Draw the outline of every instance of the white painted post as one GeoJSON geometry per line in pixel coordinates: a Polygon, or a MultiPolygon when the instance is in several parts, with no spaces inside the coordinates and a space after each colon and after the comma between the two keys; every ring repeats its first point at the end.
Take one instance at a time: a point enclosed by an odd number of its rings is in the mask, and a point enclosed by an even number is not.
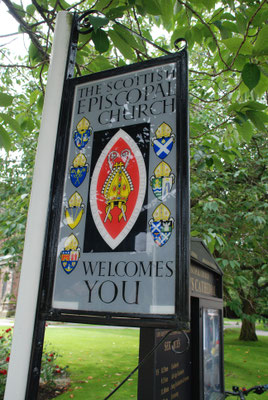
{"type": "Polygon", "coordinates": [[[72,22],[72,15],[65,11],[58,13],[51,57],[40,131],[37,150],[30,203],[28,215],[21,273],[12,345],[4,400],[25,400],[27,380],[30,358],[40,277],[44,241],[47,217],[52,170],[60,109],[61,101],[72,22]]]}

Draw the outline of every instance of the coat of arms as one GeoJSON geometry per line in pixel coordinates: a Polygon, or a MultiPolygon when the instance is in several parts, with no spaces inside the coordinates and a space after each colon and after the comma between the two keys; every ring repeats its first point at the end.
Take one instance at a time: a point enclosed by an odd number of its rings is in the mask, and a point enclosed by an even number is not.
{"type": "Polygon", "coordinates": [[[174,227],[174,220],[170,215],[170,211],[165,205],[161,203],[154,211],[152,215],[154,217],[153,218],[149,220],[150,231],[151,231],[154,241],[159,247],[161,247],[166,244],[170,237],[172,233],[172,231],[174,227]]]}
{"type": "Polygon", "coordinates": [[[68,274],[70,274],[75,268],[78,262],[80,255],[79,243],[75,235],[71,234],[65,241],[64,250],[62,250],[60,254],[61,264],[63,268],[64,271],[68,274]]]}
{"type": "Polygon", "coordinates": [[[83,182],[86,176],[88,170],[88,166],[86,156],[82,153],[80,153],[74,158],[72,167],[70,169],[70,178],[72,183],[76,188],[80,186],[83,182]]]}
{"type": "Polygon", "coordinates": [[[139,215],[144,199],[146,188],[146,170],[143,157],[139,148],[133,139],[124,130],[120,129],[107,144],[103,150],[97,162],[91,179],[90,196],[90,202],[92,214],[96,226],[102,237],[112,249],[118,246],[131,230],[139,215]]]}
{"type": "Polygon", "coordinates": [[[172,150],[173,144],[175,140],[175,136],[172,132],[172,128],[167,124],[164,121],[158,128],[155,133],[155,137],[153,138],[152,139],[152,143],[155,153],[160,159],[164,159],[170,152],[172,150]]]}
{"type": "Polygon", "coordinates": [[[83,200],[81,196],[78,192],[76,192],[69,198],[68,203],[68,207],[65,208],[65,217],[67,225],[72,229],[74,229],[79,223],[82,217],[84,211],[84,207],[83,200]]]}
{"type": "Polygon", "coordinates": [[[76,146],[79,150],[84,148],[88,142],[91,134],[92,132],[92,128],[90,127],[90,123],[84,116],[79,122],[76,127],[76,129],[74,132],[73,139],[74,137],[74,142],[76,146]]]}
{"type": "Polygon", "coordinates": [[[170,167],[166,162],[162,161],[155,169],[154,171],[154,175],[150,178],[150,184],[151,184],[154,195],[161,201],[165,199],[171,191],[173,185],[175,181],[175,175],[171,173],[171,169],[170,167]]]}

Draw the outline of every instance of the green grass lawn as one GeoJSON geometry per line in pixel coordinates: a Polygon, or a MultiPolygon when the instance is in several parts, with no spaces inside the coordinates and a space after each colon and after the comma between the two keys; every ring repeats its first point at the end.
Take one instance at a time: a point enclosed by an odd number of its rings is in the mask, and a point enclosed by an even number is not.
{"type": "MultiPolygon", "coordinates": [[[[138,364],[139,331],[135,329],[109,329],[63,327],[47,327],[45,340],[49,350],[58,352],[61,356],[56,362],[62,367],[68,364],[71,381],[69,391],[56,398],[60,400],[74,399],[79,400],[103,400],[130,372],[138,364]]],[[[250,387],[256,384],[268,384],[268,370],[267,366],[268,352],[268,337],[259,336],[259,342],[243,342],[238,340],[239,329],[227,329],[224,334],[225,348],[225,388],[229,390],[233,385],[250,387]]],[[[111,399],[118,400],[137,399],[137,372],[132,377],[111,399]]],[[[261,396],[250,395],[248,400],[263,400],[268,399],[268,391],[261,396]]]]}
{"type": "MultiPolygon", "coordinates": [[[[255,385],[262,384],[268,384],[268,336],[259,336],[257,342],[251,342],[239,341],[238,338],[240,330],[238,329],[227,329],[224,333],[224,352],[225,386],[226,390],[230,390],[234,384],[241,387],[244,386],[248,388],[255,385]]],[[[261,396],[255,395],[253,394],[248,397],[249,400],[263,400],[268,399],[268,391],[261,396]]]]}
{"type": "MultiPolygon", "coordinates": [[[[79,400],[104,399],[131,371],[138,364],[139,331],[132,329],[105,329],[83,328],[48,328],[46,331],[46,342],[54,344],[50,346],[63,356],[57,360],[60,366],[68,365],[72,383],[69,391],[66,393],[57,397],[59,400],[63,400],[73,398],[79,400]]],[[[111,398],[116,400],[137,399],[137,373],[111,398]]]]}

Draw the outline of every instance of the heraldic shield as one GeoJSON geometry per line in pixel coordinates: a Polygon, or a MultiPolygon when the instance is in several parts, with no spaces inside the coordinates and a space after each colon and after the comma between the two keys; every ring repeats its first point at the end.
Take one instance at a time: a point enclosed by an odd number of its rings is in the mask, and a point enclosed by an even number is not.
{"type": "Polygon", "coordinates": [[[143,157],[139,148],[133,139],[121,128],[107,144],[103,150],[96,164],[92,177],[90,191],[90,203],[93,219],[100,234],[107,244],[114,250],[130,232],[140,213],[144,200],[146,189],[146,169],[143,157]]]}

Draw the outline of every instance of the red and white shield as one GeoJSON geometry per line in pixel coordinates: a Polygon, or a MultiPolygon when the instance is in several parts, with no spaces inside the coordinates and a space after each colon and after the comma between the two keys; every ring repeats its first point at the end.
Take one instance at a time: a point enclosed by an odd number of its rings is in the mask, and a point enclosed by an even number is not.
{"type": "Polygon", "coordinates": [[[139,216],[143,203],[146,190],[146,169],[143,157],[139,148],[135,142],[124,130],[120,129],[112,138],[105,147],[100,156],[96,164],[92,177],[90,191],[90,204],[93,218],[99,232],[107,244],[114,250],[128,234],[139,216]]]}

